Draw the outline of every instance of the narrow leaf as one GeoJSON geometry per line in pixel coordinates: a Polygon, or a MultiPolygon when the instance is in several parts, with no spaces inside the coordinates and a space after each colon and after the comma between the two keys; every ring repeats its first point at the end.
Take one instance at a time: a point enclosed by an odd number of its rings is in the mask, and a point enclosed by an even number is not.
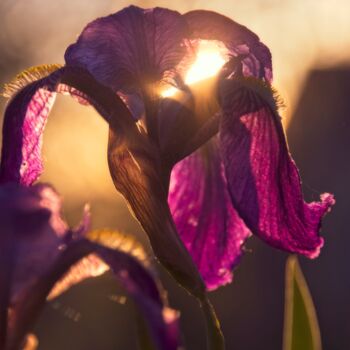
{"type": "Polygon", "coordinates": [[[287,261],[286,268],[286,281],[285,304],[285,316],[284,329],[283,350],[320,350],[322,349],[320,332],[314,305],[304,277],[301,270],[296,256],[290,256],[287,261]]]}

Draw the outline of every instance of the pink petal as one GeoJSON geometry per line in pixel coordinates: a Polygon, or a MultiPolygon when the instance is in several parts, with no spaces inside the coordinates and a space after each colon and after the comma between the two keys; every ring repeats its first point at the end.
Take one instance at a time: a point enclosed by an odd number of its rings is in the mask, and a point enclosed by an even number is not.
{"type": "Polygon", "coordinates": [[[87,105],[93,105],[100,115],[116,129],[135,127],[129,111],[120,98],[109,89],[100,84],[86,71],[80,68],[64,67],[46,77],[29,84],[17,93],[10,101],[6,109],[3,127],[3,141],[0,171],[0,183],[13,182],[29,186],[38,179],[43,170],[43,164],[41,156],[44,129],[57,92],[70,95],[80,103],[87,105]],[[119,117],[113,119],[115,115],[119,117]]]}
{"type": "Polygon", "coordinates": [[[240,87],[239,83],[232,82],[231,87],[226,90],[223,96],[223,116],[220,128],[220,145],[231,197],[235,207],[252,232],[274,247],[291,252],[299,253],[311,258],[317,257],[323,244],[323,239],[318,235],[322,218],[334,203],[333,195],[323,194],[320,202],[304,203],[299,174],[294,162],[289,154],[279,115],[271,94],[269,102],[257,93],[246,87],[240,87]]]}
{"type": "Polygon", "coordinates": [[[21,90],[10,102],[6,109],[3,127],[3,139],[2,154],[0,172],[0,183],[9,182],[16,182],[27,186],[32,184],[39,176],[43,170],[43,166],[41,158],[41,151],[43,139],[43,133],[47,120],[48,115],[55,99],[55,93],[53,89],[61,74],[57,72],[52,74],[49,78],[45,78],[30,84],[21,90]]]}
{"type": "Polygon", "coordinates": [[[217,148],[216,141],[212,141],[177,164],[172,171],[168,202],[180,236],[195,262],[208,289],[211,290],[232,281],[232,270],[239,262],[244,241],[249,237],[250,233],[232,205],[228,190],[222,162],[217,148]]]}

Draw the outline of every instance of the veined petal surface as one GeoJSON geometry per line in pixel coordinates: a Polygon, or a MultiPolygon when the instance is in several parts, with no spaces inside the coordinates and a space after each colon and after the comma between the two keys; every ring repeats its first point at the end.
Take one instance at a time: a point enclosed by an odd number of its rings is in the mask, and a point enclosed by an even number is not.
{"type": "Polygon", "coordinates": [[[238,264],[242,251],[242,245],[249,236],[250,232],[233,207],[227,188],[227,184],[223,166],[216,140],[210,142],[177,164],[172,171],[168,201],[178,231],[185,245],[189,251],[200,272],[202,277],[206,284],[207,289],[212,290],[231,281],[233,268],[238,264]]]}
{"type": "Polygon", "coordinates": [[[39,177],[43,170],[42,152],[43,136],[47,119],[54,102],[56,93],[68,94],[80,103],[86,105],[92,105],[103,118],[118,132],[120,143],[128,130],[136,127],[129,111],[119,96],[110,89],[102,85],[87,71],[81,68],[71,67],[63,67],[53,72],[46,77],[30,83],[17,92],[9,102],[6,109],[3,127],[3,140],[0,170],[0,183],[13,182],[27,186],[32,185],[39,177]]]}
{"type": "Polygon", "coordinates": [[[162,8],[143,9],[135,6],[130,6],[114,14],[100,18],[88,24],[81,34],[77,42],[68,48],[65,55],[67,65],[84,67],[101,83],[111,88],[115,91],[139,88],[162,79],[165,72],[173,70],[182,59],[187,49],[184,40],[188,35],[188,29],[185,19],[177,12],[162,8]]]}
{"type": "Polygon", "coordinates": [[[296,166],[289,153],[284,135],[280,118],[270,88],[252,80],[231,81],[223,91],[222,101],[223,115],[220,127],[220,143],[230,194],[235,207],[252,232],[274,247],[288,251],[302,254],[310,258],[317,257],[323,244],[323,239],[319,235],[321,219],[334,203],[333,195],[327,194],[321,195],[321,202],[304,203],[299,174],[296,166]]]}
{"type": "Polygon", "coordinates": [[[35,181],[42,172],[43,168],[41,157],[41,151],[43,139],[43,133],[47,120],[48,115],[55,99],[55,94],[54,89],[62,72],[58,71],[51,74],[50,76],[31,83],[18,92],[9,103],[6,109],[3,127],[3,141],[0,174],[0,182],[14,182],[29,186],[35,181]]]}
{"type": "Polygon", "coordinates": [[[272,68],[271,55],[269,50],[259,39],[259,37],[247,28],[235,22],[229,18],[220,14],[211,11],[201,10],[195,10],[189,12],[184,15],[191,31],[191,38],[209,40],[217,40],[224,43],[232,56],[238,56],[242,57],[243,69],[243,74],[247,76],[253,76],[257,78],[263,78],[270,82],[272,78],[272,68]]]}

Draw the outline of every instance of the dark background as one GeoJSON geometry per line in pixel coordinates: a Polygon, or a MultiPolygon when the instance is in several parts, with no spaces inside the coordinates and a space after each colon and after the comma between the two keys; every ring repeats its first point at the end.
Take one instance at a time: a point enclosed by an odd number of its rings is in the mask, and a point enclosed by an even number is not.
{"type": "MultiPolygon", "coordinates": [[[[306,198],[317,201],[320,193],[327,191],[335,194],[337,204],[324,221],[323,232],[326,244],[317,260],[300,259],[317,309],[324,349],[328,350],[345,350],[350,348],[350,309],[348,298],[350,287],[349,267],[348,198],[350,194],[348,153],[350,149],[350,100],[348,96],[350,89],[350,35],[349,18],[350,8],[346,1],[337,1],[338,7],[332,1],[246,1],[238,3],[228,1],[180,1],[171,7],[182,12],[195,8],[209,8],[228,15],[257,32],[271,49],[274,59],[275,81],[288,105],[284,115],[290,149],[300,169],[306,198]]],[[[121,197],[116,193],[109,177],[106,161],[107,127],[92,109],[81,107],[66,97],[60,97],[50,117],[45,137],[44,155],[46,168],[42,180],[52,182],[65,198],[65,217],[72,225],[78,221],[84,203],[88,201],[93,206],[93,227],[109,227],[136,235],[148,247],[144,234],[129,213],[121,197]]],[[[273,350],[281,349],[282,344],[285,254],[269,247],[253,237],[247,243],[247,252],[238,267],[232,284],[210,294],[216,308],[227,342],[227,349],[244,350],[266,349],[273,350]]],[[[66,46],[73,41],[86,23],[94,18],[116,11],[129,3],[122,1],[63,1],[49,2],[42,0],[20,1],[0,0],[0,83],[4,83],[17,73],[28,66],[45,63],[63,62],[63,54],[66,46]]],[[[36,326],[40,350],[73,349],[136,349],[136,330],[133,307],[108,275],[84,282],[48,305],[36,326]]],[[[205,331],[196,302],[173,283],[166,273],[160,271],[162,280],[169,293],[170,304],[181,311],[184,334],[188,349],[205,349],[205,331]]],[[[141,6],[154,6],[155,1],[138,1],[141,6]]],[[[158,1],[157,6],[169,6],[168,1],[158,1]]],[[[1,116],[6,101],[0,99],[1,116]]]]}

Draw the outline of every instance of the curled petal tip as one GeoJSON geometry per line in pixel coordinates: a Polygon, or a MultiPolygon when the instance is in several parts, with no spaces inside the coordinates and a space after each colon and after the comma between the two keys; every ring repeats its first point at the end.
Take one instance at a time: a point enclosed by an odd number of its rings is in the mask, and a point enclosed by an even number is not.
{"type": "Polygon", "coordinates": [[[336,201],[334,195],[329,193],[323,193],[320,197],[320,198],[322,202],[325,206],[328,212],[330,211],[332,206],[335,205],[336,201]]]}
{"type": "Polygon", "coordinates": [[[321,236],[319,239],[319,243],[318,245],[313,251],[309,252],[299,252],[304,255],[310,259],[314,259],[318,257],[320,254],[321,250],[324,245],[324,240],[321,236]]]}

